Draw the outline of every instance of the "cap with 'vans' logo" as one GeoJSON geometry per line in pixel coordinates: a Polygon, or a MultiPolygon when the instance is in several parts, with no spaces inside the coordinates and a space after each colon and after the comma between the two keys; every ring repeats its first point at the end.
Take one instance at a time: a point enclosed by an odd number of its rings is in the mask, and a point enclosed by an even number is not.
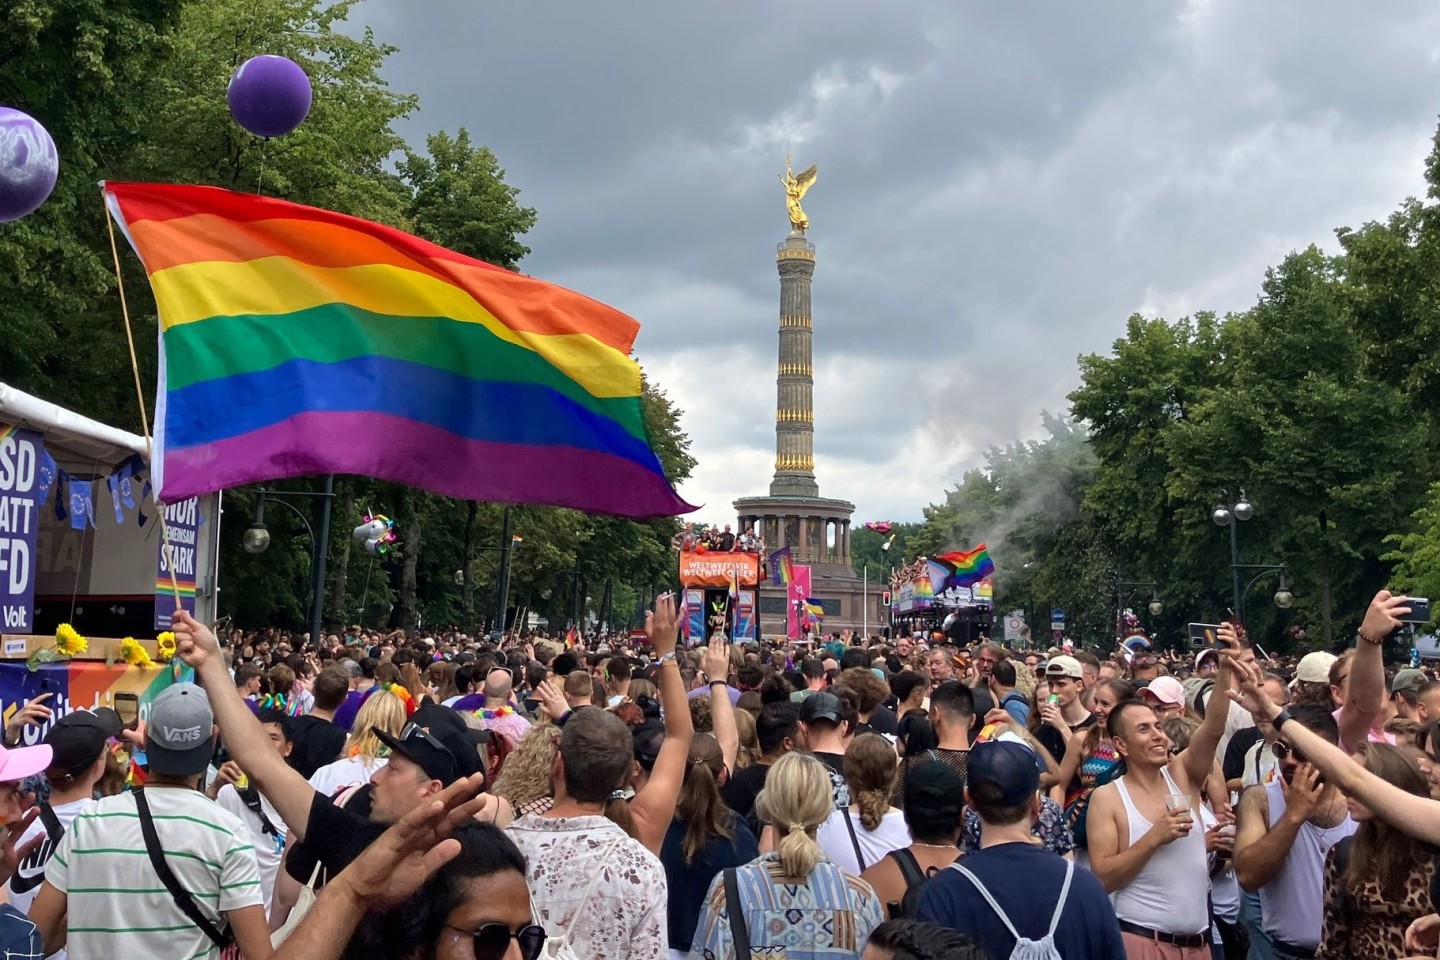
{"type": "Polygon", "coordinates": [[[206,694],[202,688],[192,683],[176,683],[162,691],[152,702],[146,729],[146,745],[150,772],[165,775],[194,775],[205,771],[213,751],[212,736],[214,716],[206,694]]]}

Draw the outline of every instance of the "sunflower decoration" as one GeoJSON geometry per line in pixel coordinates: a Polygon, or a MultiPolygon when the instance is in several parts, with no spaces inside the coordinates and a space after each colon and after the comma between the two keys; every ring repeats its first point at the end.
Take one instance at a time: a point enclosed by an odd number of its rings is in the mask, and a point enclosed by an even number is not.
{"type": "Polygon", "coordinates": [[[132,637],[127,636],[121,642],[119,651],[121,659],[127,664],[144,669],[153,668],[155,664],[142,643],[132,637]]]}
{"type": "Polygon", "coordinates": [[[169,662],[176,654],[176,641],[174,633],[170,631],[160,632],[157,638],[157,657],[160,662],[169,662]]]}
{"type": "Polygon", "coordinates": [[[88,648],[88,640],[82,636],[68,623],[62,623],[56,630],[56,650],[61,654],[67,657],[73,657],[85,652],[88,648]]]}
{"type": "Polygon", "coordinates": [[[71,658],[85,652],[88,648],[88,641],[82,636],[68,623],[63,623],[57,628],[54,646],[42,648],[33,653],[27,661],[27,669],[34,672],[42,664],[71,658]]]}

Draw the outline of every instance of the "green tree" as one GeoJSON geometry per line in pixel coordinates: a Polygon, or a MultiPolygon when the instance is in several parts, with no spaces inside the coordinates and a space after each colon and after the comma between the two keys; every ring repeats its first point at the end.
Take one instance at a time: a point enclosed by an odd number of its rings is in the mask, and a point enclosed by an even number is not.
{"type": "Polygon", "coordinates": [[[472,147],[468,131],[462,128],[454,138],[442,131],[427,139],[428,156],[407,149],[397,168],[412,192],[407,211],[417,233],[448,248],[508,269],[515,269],[530,249],[519,241],[536,223],[536,210],[518,205],[518,189],[507,184],[497,158],[486,146],[472,147]]]}

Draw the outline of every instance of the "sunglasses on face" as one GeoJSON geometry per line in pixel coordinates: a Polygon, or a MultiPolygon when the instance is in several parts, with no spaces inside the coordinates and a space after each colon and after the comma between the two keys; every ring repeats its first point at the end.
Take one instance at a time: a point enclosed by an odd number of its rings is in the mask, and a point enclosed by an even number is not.
{"type": "Polygon", "coordinates": [[[476,960],[502,960],[512,939],[518,942],[523,960],[538,960],[544,947],[546,933],[543,927],[529,923],[515,932],[502,923],[488,923],[476,930],[470,931],[447,925],[448,929],[465,936],[473,936],[473,950],[476,960]]]}
{"type": "Polygon", "coordinates": [[[1306,758],[1302,752],[1289,746],[1281,741],[1276,741],[1271,747],[1272,752],[1277,759],[1283,762],[1289,757],[1293,757],[1296,763],[1303,763],[1307,762],[1306,758]]]}

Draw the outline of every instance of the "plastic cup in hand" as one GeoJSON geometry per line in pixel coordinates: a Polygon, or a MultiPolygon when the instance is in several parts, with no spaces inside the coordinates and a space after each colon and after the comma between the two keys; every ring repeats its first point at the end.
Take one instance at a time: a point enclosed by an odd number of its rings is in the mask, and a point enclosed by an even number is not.
{"type": "Polygon", "coordinates": [[[1183,811],[1189,816],[1191,809],[1191,798],[1185,794],[1167,794],[1165,798],[1165,804],[1167,813],[1171,813],[1183,811]]]}

